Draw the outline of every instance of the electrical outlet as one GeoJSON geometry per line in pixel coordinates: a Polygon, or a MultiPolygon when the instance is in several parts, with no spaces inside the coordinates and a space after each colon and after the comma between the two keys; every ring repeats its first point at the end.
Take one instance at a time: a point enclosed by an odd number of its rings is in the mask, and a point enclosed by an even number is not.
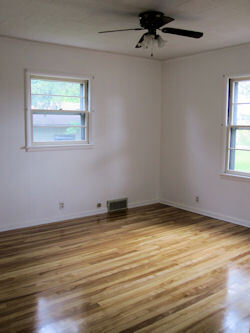
{"type": "Polygon", "coordinates": [[[196,196],[195,199],[195,200],[198,204],[199,200],[199,196],[196,196]]]}
{"type": "Polygon", "coordinates": [[[97,208],[101,208],[102,207],[102,203],[97,203],[97,208]]]}
{"type": "Polygon", "coordinates": [[[59,209],[64,209],[64,202],[59,202],[59,209]]]}

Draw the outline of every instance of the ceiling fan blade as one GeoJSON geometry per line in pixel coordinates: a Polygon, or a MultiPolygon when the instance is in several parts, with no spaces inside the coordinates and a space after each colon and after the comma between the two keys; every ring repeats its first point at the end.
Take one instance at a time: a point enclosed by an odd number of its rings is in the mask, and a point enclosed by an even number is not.
{"type": "Polygon", "coordinates": [[[145,35],[146,35],[146,33],[142,35],[140,39],[136,45],[135,48],[140,48],[143,47],[139,44],[143,41],[145,35]]]}
{"type": "Polygon", "coordinates": [[[159,27],[160,29],[160,27],[165,25],[175,20],[176,19],[167,16],[163,16],[162,19],[162,23],[159,27]]]}
{"type": "Polygon", "coordinates": [[[116,32],[127,31],[131,31],[146,30],[143,28],[133,28],[131,29],[123,29],[117,30],[105,31],[101,31],[97,33],[107,33],[116,32]]]}
{"type": "Polygon", "coordinates": [[[197,39],[202,37],[203,35],[203,33],[201,32],[186,30],[182,29],[170,28],[164,28],[160,30],[162,31],[162,32],[171,34],[183,36],[188,37],[195,38],[197,39]]]}

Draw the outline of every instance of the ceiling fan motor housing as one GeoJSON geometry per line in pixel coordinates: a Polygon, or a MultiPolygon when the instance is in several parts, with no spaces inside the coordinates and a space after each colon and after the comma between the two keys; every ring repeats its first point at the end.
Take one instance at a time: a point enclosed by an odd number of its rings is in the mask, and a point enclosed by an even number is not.
{"type": "Polygon", "coordinates": [[[140,26],[144,28],[145,29],[149,30],[149,33],[154,34],[156,34],[156,30],[163,26],[164,25],[172,21],[173,21],[173,19],[169,17],[166,17],[162,12],[154,11],[145,11],[147,12],[140,13],[139,16],[140,22],[140,26]]]}

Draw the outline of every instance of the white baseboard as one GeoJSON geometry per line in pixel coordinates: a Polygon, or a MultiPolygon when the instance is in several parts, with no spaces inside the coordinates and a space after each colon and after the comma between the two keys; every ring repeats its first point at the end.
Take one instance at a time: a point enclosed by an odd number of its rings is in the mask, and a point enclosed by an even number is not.
{"type": "Polygon", "coordinates": [[[138,207],[145,206],[157,203],[159,203],[159,199],[153,199],[153,200],[138,202],[132,203],[128,203],[128,208],[134,208],[138,207]]]}
{"type": "MultiPolygon", "coordinates": [[[[164,199],[156,200],[158,199],[149,200],[138,202],[132,202],[128,204],[128,208],[133,208],[157,203],[161,203],[188,211],[207,216],[228,222],[236,224],[250,228],[250,221],[240,219],[209,211],[204,210],[194,207],[185,205],[180,203],[174,202],[164,199]]],[[[51,223],[56,222],[71,220],[73,219],[102,214],[107,212],[107,208],[100,208],[102,209],[89,210],[80,212],[76,214],[68,214],[55,217],[51,218],[46,218],[27,221],[19,225],[0,225],[0,232],[5,231],[39,225],[51,223]]]]}
{"type": "Polygon", "coordinates": [[[174,202],[164,199],[160,199],[159,202],[163,204],[164,204],[178,208],[188,211],[192,212],[206,216],[218,219],[224,221],[232,223],[250,228],[250,221],[245,220],[234,217],[228,216],[218,213],[200,209],[195,207],[185,205],[180,203],[174,202]]]}
{"type": "MultiPolygon", "coordinates": [[[[0,225],[0,232],[5,231],[17,229],[34,226],[51,223],[56,222],[65,221],[74,219],[79,218],[107,213],[107,208],[99,208],[99,209],[83,211],[75,214],[67,214],[49,218],[36,219],[28,221],[25,222],[20,225],[0,225]]],[[[152,204],[159,202],[159,200],[151,200],[139,202],[134,202],[128,203],[128,208],[132,208],[149,205],[152,204]]]]}

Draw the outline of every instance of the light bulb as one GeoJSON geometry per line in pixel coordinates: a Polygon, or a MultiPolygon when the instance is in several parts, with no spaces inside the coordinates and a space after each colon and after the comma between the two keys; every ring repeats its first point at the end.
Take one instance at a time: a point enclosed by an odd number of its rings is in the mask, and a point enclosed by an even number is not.
{"type": "Polygon", "coordinates": [[[164,40],[163,39],[160,35],[157,35],[156,38],[159,49],[160,48],[166,47],[165,46],[167,42],[164,40]]]}
{"type": "Polygon", "coordinates": [[[155,37],[153,34],[149,34],[149,33],[145,35],[143,40],[141,44],[143,48],[148,49],[146,48],[151,48],[152,46],[153,41],[155,37]]]}

